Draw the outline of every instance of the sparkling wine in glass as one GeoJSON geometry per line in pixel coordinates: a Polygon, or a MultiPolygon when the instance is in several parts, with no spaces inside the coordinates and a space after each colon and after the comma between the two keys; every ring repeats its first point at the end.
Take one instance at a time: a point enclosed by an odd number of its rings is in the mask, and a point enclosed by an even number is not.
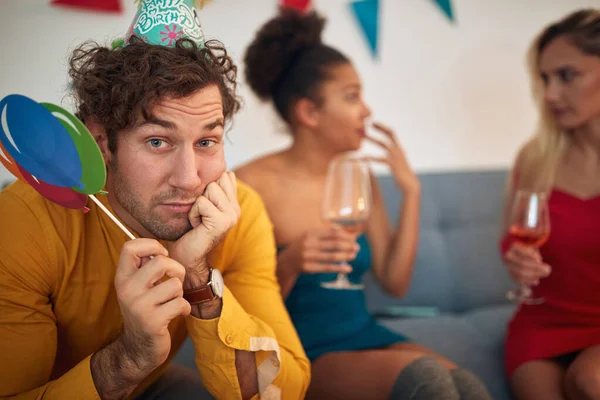
{"type": "MultiPolygon", "coordinates": [[[[367,163],[358,158],[345,156],[333,160],[329,166],[322,209],[322,215],[323,219],[342,228],[348,232],[358,236],[364,231],[371,209],[371,191],[369,167],[367,163]]],[[[339,273],[335,281],[321,283],[323,287],[331,289],[342,289],[359,290],[365,287],[361,284],[351,283],[345,273],[339,273]]]]}
{"type": "MultiPolygon", "coordinates": [[[[546,192],[538,192],[532,191],[520,190],[516,193],[513,205],[509,229],[509,234],[512,240],[525,246],[535,248],[539,248],[548,240],[550,233],[550,222],[547,197],[546,192]]],[[[540,304],[545,300],[542,298],[533,298],[531,288],[526,285],[521,285],[516,289],[512,290],[507,293],[508,299],[515,302],[534,305],[540,304]]]]}

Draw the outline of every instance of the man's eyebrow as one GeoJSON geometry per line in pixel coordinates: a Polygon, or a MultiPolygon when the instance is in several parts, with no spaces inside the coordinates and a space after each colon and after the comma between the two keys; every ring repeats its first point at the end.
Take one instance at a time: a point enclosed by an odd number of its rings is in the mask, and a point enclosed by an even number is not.
{"type": "Polygon", "coordinates": [[[137,127],[142,127],[148,125],[156,125],[171,130],[176,128],[175,124],[169,121],[163,120],[156,118],[150,118],[138,123],[137,127]]]}
{"type": "Polygon", "coordinates": [[[223,119],[220,118],[215,121],[204,126],[205,131],[206,130],[210,130],[211,131],[218,127],[224,127],[224,123],[223,119]]]}

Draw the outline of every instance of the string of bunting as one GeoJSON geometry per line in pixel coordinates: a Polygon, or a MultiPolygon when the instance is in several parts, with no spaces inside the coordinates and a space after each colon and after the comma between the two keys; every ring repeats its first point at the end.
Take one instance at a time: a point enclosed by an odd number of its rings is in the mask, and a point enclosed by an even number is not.
{"type": "MultiPolygon", "coordinates": [[[[371,54],[374,58],[378,58],[379,26],[379,10],[380,0],[356,0],[349,3],[352,12],[367,42],[371,54]]],[[[302,12],[310,11],[313,7],[311,0],[281,0],[280,5],[284,7],[290,7],[302,12]]],[[[435,3],[448,19],[451,22],[455,22],[455,17],[452,5],[451,0],[427,0],[435,3]]]]}

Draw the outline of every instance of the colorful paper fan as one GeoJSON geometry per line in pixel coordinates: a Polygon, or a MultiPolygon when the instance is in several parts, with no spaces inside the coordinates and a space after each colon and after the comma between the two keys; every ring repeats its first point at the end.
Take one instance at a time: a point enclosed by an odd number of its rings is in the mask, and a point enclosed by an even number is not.
{"type": "Polygon", "coordinates": [[[7,155],[7,151],[4,148],[0,140],[0,161],[8,171],[12,174],[18,179],[25,181],[25,179],[21,173],[15,161],[11,157],[7,155]]]}
{"type": "Polygon", "coordinates": [[[39,180],[43,181],[51,185],[65,187],[81,187],[81,178],[82,168],[80,159],[74,144],[58,120],[48,110],[38,103],[24,96],[18,95],[9,95],[0,101],[1,124],[0,139],[8,153],[16,163],[39,180]]]}
{"type": "Polygon", "coordinates": [[[62,125],[69,135],[75,146],[81,162],[82,173],[81,174],[81,188],[73,188],[75,191],[86,194],[95,194],[100,192],[104,188],[106,180],[106,170],[103,157],[99,148],[95,140],[81,121],[66,110],[56,105],[48,103],[41,103],[46,109],[50,111],[53,115],[62,125]]]}
{"type": "Polygon", "coordinates": [[[49,200],[66,208],[88,210],[86,206],[88,196],[132,239],[136,238],[103,206],[94,195],[102,192],[106,181],[106,169],[103,157],[95,140],[82,122],[75,116],[59,106],[48,103],[39,103],[22,95],[11,94],[0,101],[0,162],[17,178],[33,187],[36,191],[49,200]]]}

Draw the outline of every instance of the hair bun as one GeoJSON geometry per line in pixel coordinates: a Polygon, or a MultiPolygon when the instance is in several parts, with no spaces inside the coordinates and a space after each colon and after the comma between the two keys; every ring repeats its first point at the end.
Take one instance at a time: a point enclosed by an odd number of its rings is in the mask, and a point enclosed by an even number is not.
{"type": "Polygon", "coordinates": [[[246,52],[244,60],[246,80],[256,95],[263,100],[268,100],[285,72],[291,65],[302,50],[321,44],[321,37],[325,24],[325,19],[314,12],[302,14],[293,9],[283,8],[276,17],[272,18],[260,28],[246,52]]]}

